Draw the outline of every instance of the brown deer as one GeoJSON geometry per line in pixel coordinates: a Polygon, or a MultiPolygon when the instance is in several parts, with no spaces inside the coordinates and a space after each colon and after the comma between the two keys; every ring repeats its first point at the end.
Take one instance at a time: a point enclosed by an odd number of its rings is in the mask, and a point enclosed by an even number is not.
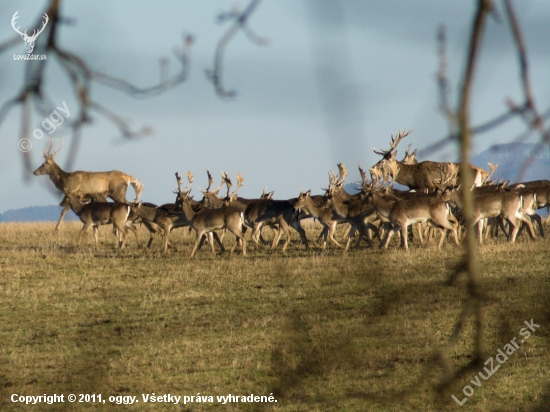
{"type": "Polygon", "coordinates": [[[283,233],[285,234],[286,240],[283,246],[282,251],[284,252],[289,244],[291,239],[291,227],[299,233],[302,242],[303,242],[307,251],[308,247],[308,241],[304,230],[299,223],[300,216],[296,214],[293,204],[297,199],[283,200],[274,200],[270,198],[268,199],[263,199],[250,203],[244,213],[246,224],[253,228],[252,239],[258,247],[260,243],[261,229],[264,226],[269,226],[273,228],[275,232],[271,248],[275,249],[283,233]]]}
{"type": "MultiPolygon", "coordinates": [[[[177,195],[175,203],[168,203],[158,206],[156,204],[145,202],[138,202],[134,208],[134,212],[148,230],[150,234],[149,241],[147,247],[151,246],[155,234],[159,234],[163,239],[163,251],[166,252],[168,247],[172,247],[169,239],[169,235],[172,230],[183,227],[189,227],[190,223],[185,217],[178,204],[178,200],[183,193],[189,193],[194,177],[189,170],[186,174],[189,183],[187,188],[182,191],[181,186],[181,178],[177,172],[175,174],[177,180],[178,188],[172,192],[177,195]]],[[[195,211],[198,211],[202,206],[200,202],[195,201],[189,196],[190,203],[195,211]]]]}
{"type": "Polygon", "coordinates": [[[117,236],[121,250],[125,248],[127,233],[127,229],[133,231],[136,237],[136,241],[138,241],[138,237],[136,229],[128,219],[132,211],[132,206],[126,203],[118,202],[92,202],[84,204],[80,201],[79,197],[73,193],[66,190],[65,194],[72,210],[79,218],[84,225],[80,232],[78,242],[79,247],[83,237],[89,228],[93,227],[95,243],[98,247],[98,227],[101,225],[107,225],[112,223],[114,227],[114,232],[117,236]]]}
{"type": "MultiPolygon", "coordinates": [[[[456,178],[456,167],[451,167],[446,178],[442,177],[436,179],[437,191],[429,194],[425,193],[403,193],[399,195],[391,194],[389,188],[383,189],[384,193],[379,193],[383,191],[375,186],[381,176],[376,169],[371,169],[373,180],[369,193],[372,198],[373,203],[382,220],[388,222],[390,226],[380,247],[386,249],[393,234],[399,230],[401,234],[401,246],[408,251],[408,225],[425,222],[430,222],[441,234],[438,249],[442,246],[447,231],[452,231],[455,242],[458,246],[458,222],[451,212],[448,203],[451,197],[451,188],[445,188],[448,183],[456,178]]],[[[419,228],[419,236],[422,244],[422,236],[419,228]]],[[[393,177],[399,174],[394,170],[393,177]]],[[[384,176],[383,186],[386,181],[386,176],[384,176]]]]}
{"type": "MultiPolygon", "coordinates": [[[[391,138],[391,142],[390,149],[378,151],[373,149],[375,153],[384,157],[373,167],[379,171],[386,170],[399,170],[398,175],[394,177],[394,181],[407,186],[411,189],[422,191],[434,191],[437,186],[435,183],[440,176],[442,168],[446,170],[453,163],[449,162],[440,162],[424,161],[416,164],[412,164],[396,161],[396,149],[400,141],[411,133],[411,131],[399,132],[397,136],[391,138]],[[388,167],[397,165],[397,169],[388,167]]],[[[474,179],[471,185],[480,186],[488,174],[486,171],[473,165],[470,165],[474,179]]],[[[456,185],[456,181],[450,183],[456,185]]]]}
{"type": "MultiPolygon", "coordinates": [[[[470,222],[471,226],[466,229],[471,230],[482,219],[493,218],[497,218],[508,221],[511,228],[507,234],[508,242],[514,243],[520,227],[520,222],[524,222],[528,229],[530,237],[534,239],[534,232],[531,221],[526,215],[523,209],[523,197],[515,188],[497,188],[496,190],[486,191],[473,190],[474,200],[474,210],[470,222]]],[[[460,209],[462,209],[462,194],[459,189],[452,192],[451,201],[460,209]]],[[[478,225],[478,241],[481,246],[482,243],[482,225],[478,225]]]]}
{"type": "MultiPolygon", "coordinates": [[[[533,192],[536,196],[536,209],[541,209],[545,207],[547,208],[547,212],[550,212],[550,181],[548,180],[536,180],[538,181],[533,181],[518,183],[511,185],[511,187],[516,187],[522,185],[525,189],[533,192]]],[[[546,223],[550,223],[550,213],[547,218],[546,223]]]]}
{"type": "Polygon", "coordinates": [[[311,197],[311,190],[305,192],[301,191],[294,206],[294,207],[299,213],[303,207],[310,215],[318,219],[324,227],[322,234],[323,238],[322,243],[322,249],[326,249],[327,238],[340,248],[344,249],[345,247],[334,238],[334,234],[337,224],[346,222],[346,219],[340,216],[335,216],[332,211],[332,207],[329,205],[322,206],[314,201],[311,197]]]}
{"type": "MultiPolygon", "coordinates": [[[[246,256],[246,241],[243,234],[243,228],[245,224],[243,213],[237,208],[230,206],[214,209],[205,209],[195,212],[191,206],[187,193],[183,193],[179,199],[179,203],[185,216],[191,223],[191,227],[196,233],[195,243],[190,256],[193,257],[200,244],[203,237],[211,233],[223,252],[225,249],[218,236],[214,231],[217,230],[226,229],[233,233],[236,237],[236,242],[229,252],[232,253],[239,242],[242,244],[242,255],[246,256]]],[[[214,248],[212,243],[212,250],[214,253],[214,248]]]]}
{"type": "MultiPolygon", "coordinates": [[[[65,172],[61,168],[54,160],[55,155],[60,151],[63,144],[62,139],[59,149],[52,153],[53,137],[48,151],[43,154],[45,160],[43,164],[32,173],[35,175],[48,175],[56,187],[64,193],[70,192],[80,200],[89,200],[93,199],[104,203],[109,197],[116,202],[126,203],[126,192],[129,185],[131,184],[135,190],[136,196],[135,202],[139,200],[143,187],[141,183],[135,178],[120,171],[96,172],[87,172],[83,171],[65,172]]],[[[58,231],[60,223],[70,208],[69,203],[65,200],[60,203],[64,208],[61,213],[59,220],[55,226],[54,233],[58,231]]]]}

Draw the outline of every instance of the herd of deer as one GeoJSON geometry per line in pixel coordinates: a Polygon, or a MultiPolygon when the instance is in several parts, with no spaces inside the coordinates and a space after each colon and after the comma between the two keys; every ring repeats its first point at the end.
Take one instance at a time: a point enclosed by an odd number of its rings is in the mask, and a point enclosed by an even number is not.
{"type": "Polygon", "coordinates": [[[240,173],[236,176],[237,185],[231,194],[232,182],[226,173],[222,172],[222,182],[216,189],[210,189],[215,180],[207,170],[209,184],[199,202],[190,195],[193,175],[187,171],[188,186],[183,190],[181,177],[176,172],[177,186],[175,203],[160,206],[139,201],[143,187],[135,178],[119,171],[101,172],[64,172],[53,159],[62,147],[52,153],[53,139],[43,164],[34,171],[34,175],[49,175],[55,186],[66,195],[60,205],[65,207],[53,232],[58,231],[60,223],[70,208],[84,224],[79,236],[78,245],[88,229],[93,227],[96,246],[98,242],[98,226],[112,224],[120,249],[125,247],[128,230],[133,231],[138,242],[137,224],[142,223],[150,233],[149,248],[156,233],[162,237],[164,252],[170,247],[169,236],[172,229],[186,226],[195,231],[196,237],[191,256],[207,241],[215,254],[214,240],[224,252],[223,233],[228,230],[236,236],[236,242],[230,252],[239,244],[246,256],[246,228],[252,228],[252,239],[257,246],[264,241],[261,232],[264,226],[270,226],[274,233],[271,247],[276,248],[282,235],[287,236],[282,251],[290,244],[291,228],[298,232],[304,245],[308,250],[308,241],[300,220],[313,217],[322,224],[323,229],[319,237],[325,250],[327,239],[346,251],[357,231],[356,248],[364,240],[369,246],[373,246],[373,234],[379,239],[380,247],[387,248],[393,234],[399,231],[401,235],[401,246],[408,251],[409,227],[415,225],[420,244],[436,230],[440,232],[439,249],[450,231],[457,246],[464,220],[462,214],[462,190],[472,190],[474,199],[474,210],[469,229],[478,228],[478,239],[481,245],[484,232],[496,234],[500,227],[512,244],[525,225],[532,239],[536,237],[532,222],[537,222],[540,235],[544,237],[542,220],[535,210],[550,206],[550,181],[544,180],[514,184],[500,183],[490,180],[497,166],[490,164],[490,172],[472,165],[473,181],[466,185],[458,185],[460,170],[459,164],[427,161],[419,162],[415,159],[416,151],[409,154],[410,144],[403,161],[396,161],[397,145],[411,131],[392,136],[390,150],[374,151],[383,158],[369,170],[370,176],[359,166],[362,181],[357,194],[351,194],[343,189],[347,171],[344,165],[338,164],[339,174],[329,172],[329,184],[324,195],[312,196],[311,191],[301,192],[297,198],[286,200],[273,200],[273,192],[263,192],[259,199],[244,199],[236,195],[244,180],[240,173]],[[349,223],[345,245],[334,238],[336,226],[342,223],[349,223]],[[126,190],[131,183],[137,196],[133,203],[126,202],[126,190]],[[408,186],[410,191],[401,191],[393,187],[394,182],[408,186]],[[228,188],[225,198],[218,195],[224,185],[228,188]]]}

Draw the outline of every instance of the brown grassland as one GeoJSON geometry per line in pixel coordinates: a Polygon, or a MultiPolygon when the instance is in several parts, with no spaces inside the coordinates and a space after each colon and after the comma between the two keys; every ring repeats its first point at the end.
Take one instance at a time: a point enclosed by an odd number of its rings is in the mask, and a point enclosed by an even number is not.
{"type": "MultiPolygon", "coordinates": [[[[442,371],[433,360],[434,351],[443,347],[452,333],[467,296],[466,278],[449,285],[448,277],[460,261],[462,251],[447,241],[439,252],[433,242],[422,248],[415,240],[408,254],[398,249],[397,235],[388,251],[364,248],[344,254],[331,246],[324,252],[314,240],[320,231],[310,223],[307,231],[313,250],[305,251],[296,234],[286,254],[248,245],[248,255],[213,254],[204,246],[192,261],[189,257],[194,237],[185,229],[175,230],[170,238],[174,248],[162,255],[160,238],[155,239],[151,249],[138,248],[130,233],[127,250],[118,251],[110,228],[100,228],[100,247],[95,248],[91,231],[79,249],[75,245],[81,223],[63,223],[60,234],[52,234],[54,223],[4,223],[0,225],[0,320],[0,410],[161,410],[386,411],[435,411],[448,410],[507,411],[550,410],[550,357],[548,352],[550,316],[550,259],[547,240],[529,241],[524,233],[513,246],[500,237],[479,248],[483,270],[480,283],[485,294],[483,335],[487,359],[515,337],[531,318],[541,327],[479,388],[469,382],[483,368],[473,369],[457,378],[446,393],[435,390],[442,371]],[[89,403],[24,405],[10,402],[10,395],[102,394],[104,400],[113,395],[136,396],[140,403],[125,405],[89,403]],[[141,394],[213,395],[214,403],[161,404],[143,403],[141,394]],[[216,395],[273,395],[278,403],[217,403],[216,395]],[[470,384],[476,391],[461,408],[450,396],[463,400],[462,388],[470,384]]],[[[467,317],[465,330],[448,355],[454,371],[471,361],[473,344],[473,316],[467,317]]],[[[231,245],[235,238],[228,234],[223,243],[231,245]]],[[[145,229],[141,229],[141,243],[146,243],[145,229]]]]}

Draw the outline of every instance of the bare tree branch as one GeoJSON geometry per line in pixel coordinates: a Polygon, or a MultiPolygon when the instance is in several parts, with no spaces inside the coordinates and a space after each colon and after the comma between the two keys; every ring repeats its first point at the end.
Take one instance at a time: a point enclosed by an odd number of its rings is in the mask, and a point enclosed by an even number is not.
{"type": "MultiPolygon", "coordinates": [[[[138,131],[133,131],[126,122],[119,116],[91,98],[91,85],[94,81],[123,92],[135,98],[144,98],[157,95],[177,86],[188,79],[190,66],[189,51],[193,41],[191,35],[183,36],[183,48],[176,49],[174,53],[180,64],[180,70],[175,74],[169,77],[166,60],[161,61],[161,70],[160,83],[152,86],[141,88],[126,81],[95,70],[89,67],[85,61],[77,55],[65,50],[58,45],[57,39],[59,24],[70,23],[70,20],[62,18],[59,13],[61,0],[50,0],[45,12],[49,18],[44,34],[37,39],[35,49],[36,54],[47,54],[55,58],[47,60],[30,60],[25,63],[25,76],[23,86],[17,95],[8,100],[0,108],[0,125],[12,109],[19,104],[23,105],[20,139],[28,138],[30,130],[30,106],[43,116],[48,116],[55,108],[44,91],[45,85],[44,78],[46,69],[50,60],[56,60],[65,71],[79,104],[78,113],[68,124],[73,129],[73,137],[67,167],[71,167],[80,143],[82,126],[90,122],[92,112],[103,116],[115,126],[124,138],[133,138],[141,136],[151,131],[151,127],[143,127],[138,131]]],[[[20,36],[16,36],[0,45],[0,54],[16,44],[20,36]]],[[[22,152],[26,172],[32,172],[30,156],[29,152],[22,152]]]]}
{"type": "Polygon", "coordinates": [[[438,355],[443,372],[438,388],[441,394],[454,380],[460,374],[474,366],[482,363],[484,351],[483,344],[483,316],[482,312],[483,298],[478,282],[478,277],[480,272],[477,254],[477,245],[471,223],[473,216],[473,194],[466,183],[473,181],[471,168],[469,166],[469,159],[471,148],[471,137],[470,114],[471,98],[475,69],[481,46],[481,42],[487,17],[492,8],[491,0],[479,0],[471,32],[467,63],[463,77],[457,115],[460,140],[462,194],[463,198],[463,212],[466,223],[466,239],[463,262],[452,277],[456,278],[457,273],[465,273],[468,280],[468,296],[454,330],[445,347],[438,355]],[[470,312],[474,314],[474,350],[472,362],[453,374],[447,360],[447,355],[461,333],[467,316],[470,312]]]}
{"type": "Polygon", "coordinates": [[[226,21],[234,21],[233,25],[229,28],[219,41],[216,50],[214,60],[214,68],[205,70],[206,77],[213,84],[218,96],[225,98],[233,98],[238,93],[234,90],[228,90],[224,87],[222,79],[224,53],[227,46],[240,29],[253,42],[258,45],[264,45],[268,44],[268,40],[258,36],[248,27],[248,20],[259,4],[262,0],[252,0],[241,14],[236,10],[219,14],[217,19],[220,24],[226,21]]]}

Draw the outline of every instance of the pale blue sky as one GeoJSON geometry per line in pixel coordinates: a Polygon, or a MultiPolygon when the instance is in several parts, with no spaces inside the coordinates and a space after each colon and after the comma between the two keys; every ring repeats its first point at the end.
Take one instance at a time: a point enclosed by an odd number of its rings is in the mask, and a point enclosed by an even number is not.
{"type": "MultiPolygon", "coordinates": [[[[130,143],[116,138],[118,130],[101,118],[84,129],[84,139],[74,169],[99,171],[117,169],[136,176],[144,185],[143,200],[158,203],[173,201],[174,172],[191,170],[195,175],[194,193],[206,185],[206,168],[210,169],[218,182],[221,169],[233,176],[240,170],[246,180],[240,195],[255,198],[266,185],[279,198],[295,197],[303,187],[318,192],[327,182],[327,172],[343,161],[350,170],[349,182],[359,179],[357,163],[367,167],[379,160],[371,148],[387,147],[390,135],[400,129],[414,129],[407,142],[419,149],[445,135],[448,127],[438,110],[435,74],[438,70],[436,32],[439,24],[447,25],[449,77],[453,83],[453,99],[464,61],[474,1],[264,0],[249,22],[257,33],[270,39],[269,47],[257,47],[239,33],[226,50],[224,84],[239,91],[235,100],[220,100],[204,76],[204,68],[211,67],[216,43],[228,26],[214,23],[217,12],[248,4],[242,1],[96,1],[63,1],[63,15],[77,20],[75,25],[62,27],[62,46],[82,56],[90,66],[144,87],[158,81],[160,57],[170,57],[172,73],[177,68],[171,49],[181,44],[181,33],[190,31],[197,39],[191,52],[192,66],[189,80],[160,96],[140,101],[95,83],[92,89],[93,97],[129,120],[136,130],[147,124],[155,130],[152,136],[130,143]]],[[[482,57],[476,78],[473,111],[476,124],[504,111],[506,98],[521,100],[515,54],[506,25],[490,20],[488,24],[482,57]]],[[[0,211],[27,206],[54,204],[60,200],[44,187],[52,184],[47,177],[32,177],[29,183],[23,183],[21,157],[16,145],[19,138],[19,108],[6,119],[0,129],[0,211]]],[[[550,106],[550,2],[543,0],[514,1],[529,51],[535,97],[542,110],[550,106]]],[[[0,42],[14,35],[10,23],[14,12],[19,10],[21,28],[36,21],[44,10],[45,2],[5,0],[0,4],[0,42]]],[[[0,56],[0,97],[2,102],[16,93],[20,86],[25,63],[13,60],[13,53],[24,53],[24,41],[0,56]]],[[[78,110],[68,82],[51,60],[46,83],[54,103],[65,101],[70,110],[78,110]]],[[[478,139],[474,150],[480,151],[497,142],[507,142],[522,131],[522,122],[514,121],[478,139]]],[[[33,163],[38,168],[47,139],[37,141],[31,135],[33,163]]],[[[64,165],[70,133],[62,124],[55,136],[65,138],[66,144],[55,160],[64,165]]],[[[431,156],[431,160],[455,159],[452,148],[431,156]]],[[[38,127],[42,119],[35,115],[32,128],[38,127]]],[[[135,195],[130,187],[127,198],[135,195]]]]}

